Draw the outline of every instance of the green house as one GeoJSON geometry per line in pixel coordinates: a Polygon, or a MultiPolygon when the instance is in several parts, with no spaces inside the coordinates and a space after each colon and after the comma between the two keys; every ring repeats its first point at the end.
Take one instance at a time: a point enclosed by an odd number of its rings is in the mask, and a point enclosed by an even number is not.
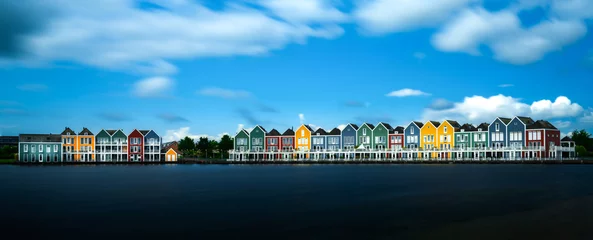
{"type": "Polygon", "coordinates": [[[264,140],[267,132],[264,128],[259,125],[256,125],[251,131],[249,134],[249,144],[251,151],[257,152],[262,151],[264,151],[265,147],[264,140]]]}
{"type": "Polygon", "coordinates": [[[242,129],[235,135],[234,142],[234,150],[237,151],[247,151],[249,148],[249,134],[246,130],[242,129]]]}
{"type": "Polygon", "coordinates": [[[51,162],[53,163],[62,162],[62,146],[61,135],[57,134],[19,134],[19,162],[36,163],[44,162],[48,163],[51,162]]]}
{"type": "Polygon", "coordinates": [[[489,124],[487,123],[482,123],[476,127],[476,131],[472,132],[472,147],[475,148],[484,148],[489,146],[489,124]]]}
{"type": "Polygon", "coordinates": [[[364,123],[358,128],[357,133],[357,142],[358,148],[372,149],[373,145],[373,130],[375,127],[374,125],[366,123],[364,123]]]}
{"type": "Polygon", "coordinates": [[[376,127],[372,130],[373,138],[371,147],[372,149],[383,150],[388,149],[389,144],[388,139],[390,131],[393,129],[389,124],[381,122],[379,122],[376,127]]]}

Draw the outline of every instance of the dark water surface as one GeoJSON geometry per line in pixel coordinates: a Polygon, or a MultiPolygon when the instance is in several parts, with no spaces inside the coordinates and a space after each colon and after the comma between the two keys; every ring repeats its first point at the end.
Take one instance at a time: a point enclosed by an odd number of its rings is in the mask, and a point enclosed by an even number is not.
{"type": "Polygon", "coordinates": [[[43,237],[53,239],[57,237],[118,239],[123,237],[140,238],[241,239],[267,238],[282,239],[553,239],[593,239],[593,166],[587,165],[304,165],[145,165],[122,166],[0,166],[0,202],[3,234],[17,233],[20,239],[43,237]]]}

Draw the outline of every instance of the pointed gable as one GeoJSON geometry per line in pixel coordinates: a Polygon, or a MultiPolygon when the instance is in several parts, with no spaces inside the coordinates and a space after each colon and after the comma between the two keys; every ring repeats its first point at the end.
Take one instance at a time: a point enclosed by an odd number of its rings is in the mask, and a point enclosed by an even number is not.
{"type": "Polygon", "coordinates": [[[499,121],[501,121],[506,125],[508,125],[511,121],[513,119],[509,118],[499,117],[497,118],[501,120],[499,121]]]}
{"type": "Polygon", "coordinates": [[[353,126],[351,127],[355,130],[358,130],[359,128],[360,127],[356,124],[354,124],[351,123],[347,125],[353,126]]]}
{"type": "Polygon", "coordinates": [[[294,137],[295,133],[292,129],[288,128],[290,129],[288,129],[281,135],[284,136],[289,136],[294,137]]]}
{"type": "Polygon", "coordinates": [[[119,130],[103,130],[105,131],[111,136],[112,136],[119,130]]]}
{"type": "Polygon", "coordinates": [[[335,128],[331,130],[328,134],[329,135],[333,135],[337,136],[341,135],[341,130],[339,128],[335,128]]]}
{"type": "Polygon", "coordinates": [[[84,127],[83,130],[77,135],[87,135],[92,136],[93,134],[88,128],[84,127]]]}
{"type": "Polygon", "coordinates": [[[414,123],[419,129],[423,127],[424,123],[416,121],[411,122],[414,123]]]}
{"type": "Polygon", "coordinates": [[[527,126],[528,125],[534,124],[535,122],[532,118],[528,117],[521,116],[517,116],[514,118],[518,118],[523,124],[527,126]]]}
{"type": "Polygon", "coordinates": [[[442,124],[440,122],[436,121],[429,121],[429,123],[430,123],[436,128],[437,128],[442,124]]]}
{"type": "Polygon", "coordinates": [[[63,135],[76,135],[76,134],[73,130],[68,127],[65,127],[65,130],[60,134],[63,135]]]}
{"type": "Polygon", "coordinates": [[[489,125],[490,124],[483,122],[485,123],[482,123],[476,127],[476,131],[488,131],[489,125]]]}
{"type": "Polygon", "coordinates": [[[389,131],[391,131],[393,128],[390,124],[382,122],[379,122],[377,125],[377,126],[382,125],[389,131]]]}
{"type": "Polygon", "coordinates": [[[318,135],[322,136],[327,135],[327,133],[324,129],[320,128],[319,128],[312,134],[314,135],[318,135]]]}
{"type": "Polygon", "coordinates": [[[272,129],[268,134],[265,135],[267,136],[274,137],[278,136],[282,136],[281,135],[276,129],[272,129]]]}
{"type": "Polygon", "coordinates": [[[466,123],[460,127],[460,130],[464,132],[470,132],[477,131],[477,128],[473,126],[473,125],[469,123],[466,123]]]}
{"type": "Polygon", "coordinates": [[[151,131],[149,130],[139,130],[140,133],[144,136],[145,136],[151,131]]]}
{"type": "Polygon", "coordinates": [[[256,125],[252,131],[252,133],[254,129],[259,128],[263,131],[264,134],[267,134],[267,131],[260,125],[256,125]]]}

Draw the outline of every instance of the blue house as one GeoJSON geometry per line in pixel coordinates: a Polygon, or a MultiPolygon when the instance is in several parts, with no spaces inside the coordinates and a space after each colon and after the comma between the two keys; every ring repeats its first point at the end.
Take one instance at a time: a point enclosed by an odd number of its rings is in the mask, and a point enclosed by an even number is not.
{"type": "Polygon", "coordinates": [[[62,162],[62,144],[61,135],[57,134],[19,134],[19,162],[27,162],[31,163],[42,162],[62,162]]]}
{"type": "Polygon", "coordinates": [[[161,151],[161,146],[162,140],[158,134],[157,134],[152,130],[143,130],[139,131],[144,135],[144,161],[160,161],[161,151]]]}
{"type": "Polygon", "coordinates": [[[340,129],[336,128],[334,128],[328,133],[326,137],[327,145],[327,149],[329,150],[336,151],[342,148],[341,143],[341,133],[340,129]]]}
{"type": "Polygon", "coordinates": [[[321,151],[325,149],[327,149],[326,142],[326,137],[327,133],[324,129],[320,128],[319,127],[316,131],[311,134],[311,149],[315,151],[321,151]]]}
{"type": "MultiPolygon", "coordinates": [[[[510,118],[497,117],[489,126],[490,146],[491,147],[496,149],[508,146],[507,129],[507,125],[511,122],[510,118]]],[[[496,153],[495,156],[500,157],[503,155],[500,153],[496,153]]],[[[506,158],[506,153],[505,156],[506,158]]]]}
{"type": "Polygon", "coordinates": [[[507,126],[507,130],[508,146],[512,147],[519,148],[526,146],[526,137],[525,133],[528,126],[533,124],[536,122],[532,118],[519,116],[515,116],[510,122],[507,126]]]}
{"type": "Polygon", "coordinates": [[[412,121],[412,122],[406,126],[404,133],[404,143],[405,148],[411,149],[415,149],[419,147],[420,145],[420,129],[425,125],[421,122],[416,121],[412,121]]]}
{"type": "Polygon", "coordinates": [[[350,124],[347,124],[345,128],[341,131],[342,144],[342,148],[346,150],[354,150],[356,146],[356,140],[357,132],[359,128],[356,124],[350,124]]]}

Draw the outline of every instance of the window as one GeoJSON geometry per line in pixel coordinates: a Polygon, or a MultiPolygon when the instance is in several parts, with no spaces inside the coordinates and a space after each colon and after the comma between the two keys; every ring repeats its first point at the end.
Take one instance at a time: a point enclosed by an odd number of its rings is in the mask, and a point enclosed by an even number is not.
{"type": "Polygon", "coordinates": [[[414,128],[412,128],[414,127],[410,128],[410,134],[414,134],[414,128]]]}
{"type": "Polygon", "coordinates": [[[368,129],[364,128],[363,129],[362,134],[365,135],[367,134],[366,130],[368,129]]]}
{"type": "Polygon", "coordinates": [[[444,126],[444,133],[447,133],[447,126],[444,126]]]}
{"type": "Polygon", "coordinates": [[[536,140],[541,140],[541,132],[538,131],[537,134],[536,138],[538,139],[536,140]]]}
{"type": "Polygon", "coordinates": [[[46,152],[50,153],[51,151],[51,146],[47,145],[49,146],[46,146],[46,152]]]}
{"type": "Polygon", "coordinates": [[[499,125],[499,123],[496,123],[495,126],[495,131],[499,131],[500,130],[499,125]]]}
{"type": "Polygon", "coordinates": [[[28,152],[28,145],[24,145],[24,149],[23,150],[24,152],[28,152]]]}
{"type": "Polygon", "coordinates": [[[43,146],[41,145],[39,145],[39,152],[43,152],[43,146]]]}
{"type": "Polygon", "coordinates": [[[301,137],[304,137],[305,135],[305,131],[303,130],[301,130],[301,137]]]}
{"type": "Polygon", "coordinates": [[[43,161],[43,154],[40,154],[39,156],[39,160],[40,162],[43,161]]]}
{"type": "Polygon", "coordinates": [[[522,138],[522,132],[517,132],[518,140],[520,141],[524,140],[522,138]]]}

